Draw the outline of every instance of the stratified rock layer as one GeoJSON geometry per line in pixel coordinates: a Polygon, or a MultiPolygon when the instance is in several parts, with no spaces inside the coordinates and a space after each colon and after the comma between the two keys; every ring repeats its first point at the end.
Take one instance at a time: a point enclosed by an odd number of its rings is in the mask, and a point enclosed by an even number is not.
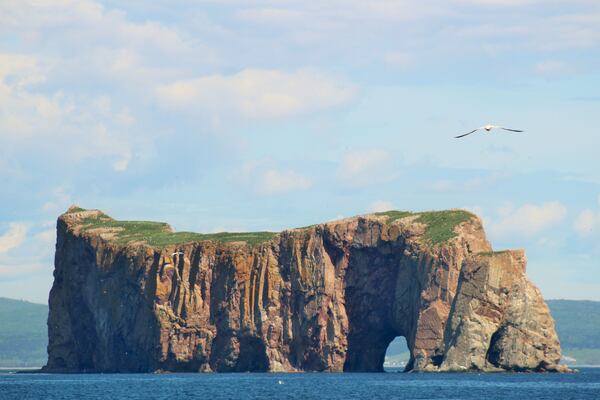
{"type": "Polygon", "coordinates": [[[131,372],[174,371],[381,371],[387,346],[397,336],[405,336],[412,356],[406,370],[421,371],[506,370],[559,371],[560,347],[549,311],[539,292],[525,276],[525,257],[522,251],[492,252],[478,217],[471,215],[453,227],[450,236],[432,239],[431,226],[420,221],[419,214],[368,215],[283,232],[260,244],[203,240],[154,248],[142,240],[125,242],[117,239],[119,229],[90,228],[88,222],[105,214],[73,208],[58,219],[54,282],[50,295],[48,363],[45,371],[131,372]]]}

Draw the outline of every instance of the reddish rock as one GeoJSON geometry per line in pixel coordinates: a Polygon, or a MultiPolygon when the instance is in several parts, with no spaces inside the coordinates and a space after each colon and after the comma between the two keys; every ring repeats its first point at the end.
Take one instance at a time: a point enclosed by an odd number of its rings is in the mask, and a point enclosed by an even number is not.
{"type": "Polygon", "coordinates": [[[437,243],[428,238],[428,228],[415,213],[393,221],[382,215],[368,215],[282,232],[266,242],[252,246],[244,242],[197,241],[154,248],[142,240],[119,242],[119,229],[89,229],[85,222],[105,214],[73,208],[58,219],[54,282],[50,297],[48,364],[45,371],[146,372],[161,371],[381,371],[387,346],[397,336],[405,336],[412,355],[407,370],[424,371],[455,370],[559,370],[560,347],[552,319],[540,293],[525,276],[525,259],[522,252],[492,253],[478,217],[471,215],[453,228],[453,236],[437,243]]]}

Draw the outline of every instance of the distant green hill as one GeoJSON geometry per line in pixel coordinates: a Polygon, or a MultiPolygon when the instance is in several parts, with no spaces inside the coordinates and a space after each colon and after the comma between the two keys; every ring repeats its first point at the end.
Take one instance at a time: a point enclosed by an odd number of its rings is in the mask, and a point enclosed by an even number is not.
{"type": "Polygon", "coordinates": [[[551,314],[555,318],[557,330],[561,344],[563,356],[571,357],[577,360],[574,364],[585,365],[600,365],[600,301],[560,300],[548,300],[547,303],[551,310],[551,314]]]}
{"type": "Polygon", "coordinates": [[[46,323],[48,312],[48,306],[24,301],[4,298],[0,298],[0,367],[38,367],[44,365],[47,359],[47,327],[46,323]]]}
{"type": "Polygon", "coordinates": [[[559,335],[562,346],[566,348],[600,348],[600,302],[594,301],[554,300],[548,300],[547,303],[551,310],[551,314],[555,319],[557,323],[557,331],[559,335]]]}
{"type": "MultiPolygon", "coordinates": [[[[10,299],[0,297],[0,367],[37,367],[46,364],[47,329],[46,322],[49,308],[45,305],[10,299]]],[[[568,364],[576,364],[600,365],[600,301],[548,300],[547,302],[556,321],[558,334],[562,345],[563,355],[575,358],[578,362],[568,364]]],[[[408,360],[408,351],[404,338],[398,338],[389,346],[387,354],[390,361],[397,362],[408,360]]]]}

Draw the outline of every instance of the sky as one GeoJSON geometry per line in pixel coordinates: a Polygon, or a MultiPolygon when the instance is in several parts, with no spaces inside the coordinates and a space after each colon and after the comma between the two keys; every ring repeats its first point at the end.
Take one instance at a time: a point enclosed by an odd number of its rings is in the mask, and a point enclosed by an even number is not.
{"type": "Polygon", "coordinates": [[[480,215],[494,249],[524,248],[528,256],[528,274],[546,298],[600,299],[600,127],[600,3],[596,0],[324,0],[317,2],[294,0],[198,0],[184,1],[2,0],[0,8],[0,296],[46,303],[52,282],[56,218],[72,204],[101,209],[115,218],[166,221],[175,229],[202,232],[280,230],[386,209],[419,210],[466,208],[480,215]],[[453,138],[489,122],[526,131],[522,134],[502,132],[453,138]]]}

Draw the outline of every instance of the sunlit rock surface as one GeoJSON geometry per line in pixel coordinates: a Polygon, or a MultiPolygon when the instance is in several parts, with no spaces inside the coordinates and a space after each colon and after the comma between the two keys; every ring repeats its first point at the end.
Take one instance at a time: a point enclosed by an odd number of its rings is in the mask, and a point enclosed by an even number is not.
{"type": "Polygon", "coordinates": [[[397,336],[405,336],[411,355],[407,371],[559,371],[560,347],[553,321],[538,289],[525,277],[525,257],[522,251],[493,252],[477,217],[462,210],[422,213],[390,212],[361,216],[278,233],[220,234],[206,235],[172,232],[167,224],[116,221],[99,211],[73,207],[58,219],[54,282],[50,297],[48,364],[45,371],[128,372],[174,371],[382,371],[387,345],[397,336]]]}

